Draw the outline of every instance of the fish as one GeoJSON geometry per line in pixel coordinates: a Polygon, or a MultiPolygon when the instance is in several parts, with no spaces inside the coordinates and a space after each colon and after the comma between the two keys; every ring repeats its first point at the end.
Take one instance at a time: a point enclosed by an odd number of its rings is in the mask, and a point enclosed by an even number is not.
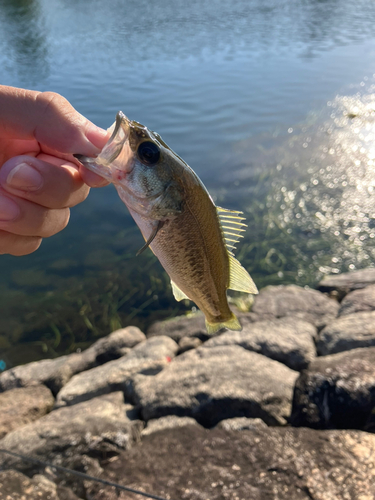
{"type": "Polygon", "coordinates": [[[227,289],[254,294],[258,293],[257,287],[248,273],[234,256],[235,246],[247,226],[242,212],[216,206],[203,183],[188,164],[166,145],[160,135],[137,122],[129,119],[119,110],[115,122],[109,130],[112,134],[99,155],[93,158],[80,155],[74,155],[86,168],[114,184],[121,199],[124,203],[138,226],[145,240],[145,244],[137,254],[149,247],[157,257],[170,278],[173,294],[177,301],[188,299],[194,302],[204,314],[208,334],[212,334],[223,328],[239,331],[243,328],[238,319],[228,306],[227,289]]]}

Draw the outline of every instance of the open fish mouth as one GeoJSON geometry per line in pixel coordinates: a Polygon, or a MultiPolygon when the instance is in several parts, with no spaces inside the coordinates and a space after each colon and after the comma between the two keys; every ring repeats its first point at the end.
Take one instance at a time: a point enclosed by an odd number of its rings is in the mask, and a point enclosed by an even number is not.
{"type": "MultiPolygon", "coordinates": [[[[98,156],[93,158],[78,154],[73,155],[88,169],[110,182],[113,182],[113,174],[111,166],[119,156],[120,156],[124,149],[128,149],[125,156],[129,157],[131,155],[130,148],[124,148],[125,144],[129,144],[130,131],[134,126],[132,122],[128,119],[122,111],[119,111],[116,116],[116,122],[107,130],[112,132],[112,133],[108,141],[98,156]]],[[[129,160],[128,162],[123,162],[123,164],[129,164],[129,160]]]]}

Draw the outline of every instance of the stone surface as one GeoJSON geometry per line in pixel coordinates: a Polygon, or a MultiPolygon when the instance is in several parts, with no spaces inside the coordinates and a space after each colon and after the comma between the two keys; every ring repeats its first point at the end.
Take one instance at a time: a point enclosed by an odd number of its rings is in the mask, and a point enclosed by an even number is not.
{"type": "Polygon", "coordinates": [[[318,289],[323,292],[329,293],[333,291],[337,291],[340,298],[341,298],[351,291],[362,288],[375,283],[375,268],[369,268],[342,274],[325,276],[322,281],[318,285],[318,289]]]}
{"type": "MultiPolygon", "coordinates": [[[[320,431],[304,428],[270,428],[253,431],[226,431],[219,429],[207,430],[194,425],[176,429],[168,429],[146,436],[140,447],[136,447],[120,455],[117,460],[105,466],[105,477],[165,498],[190,500],[373,500],[375,489],[374,457],[375,453],[375,435],[357,431],[320,431]]],[[[86,492],[89,500],[128,500],[129,496],[125,493],[118,494],[114,489],[91,484],[86,492]]]]}
{"type": "MultiPolygon", "coordinates": [[[[139,435],[140,430],[139,423],[128,418],[126,412],[130,406],[123,404],[123,393],[117,392],[70,407],[58,409],[32,423],[28,424],[9,433],[0,441],[0,448],[23,454],[30,455],[43,460],[59,464],[64,463],[65,457],[69,457],[73,454],[86,454],[93,457],[112,456],[117,454],[121,450],[129,448],[139,435]]],[[[28,463],[0,454],[0,468],[14,468],[22,471],[38,469],[37,465],[28,463]]]]}
{"type": "Polygon", "coordinates": [[[296,285],[278,286],[269,286],[260,291],[259,295],[255,296],[252,312],[253,315],[257,315],[259,320],[278,318],[288,316],[292,316],[297,317],[313,324],[319,329],[323,327],[336,316],[340,305],[334,300],[315,290],[302,288],[296,285]]]}
{"type": "Polygon", "coordinates": [[[19,387],[25,387],[36,385],[45,384],[55,396],[59,391],[70,379],[73,375],[89,369],[107,361],[111,359],[115,359],[123,355],[130,348],[145,339],[145,335],[136,327],[129,327],[116,331],[106,337],[100,339],[86,350],[79,353],[75,353],[54,359],[49,359],[18,366],[0,374],[0,392],[19,387]]]}
{"type": "Polygon", "coordinates": [[[238,418],[225,419],[218,423],[216,427],[228,431],[259,430],[264,429],[268,427],[264,421],[260,418],[256,418],[236,417],[238,418]]]}
{"type": "Polygon", "coordinates": [[[319,357],[310,364],[308,369],[302,372],[296,383],[293,402],[292,424],[317,428],[347,428],[366,429],[372,411],[375,406],[375,347],[363,349],[357,349],[328,356],[319,357]]]}
{"type": "Polygon", "coordinates": [[[161,418],[149,420],[147,424],[147,427],[143,429],[141,435],[142,437],[164,429],[167,429],[179,427],[183,427],[189,425],[199,425],[196,420],[190,417],[178,417],[174,415],[169,415],[161,418]]]}
{"type": "Polygon", "coordinates": [[[163,335],[167,336],[178,342],[184,337],[196,337],[203,341],[207,340],[209,336],[206,329],[204,315],[200,312],[194,314],[176,317],[168,320],[156,322],[150,326],[146,333],[148,337],[163,335]]]}
{"type": "Polygon", "coordinates": [[[9,432],[21,426],[38,419],[50,411],[54,404],[54,398],[50,390],[45,385],[39,385],[30,387],[13,389],[0,394],[0,439],[9,432]]]}
{"type": "Polygon", "coordinates": [[[317,341],[317,350],[320,355],[325,355],[332,354],[360,347],[366,347],[375,346],[375,310],[368,312],[361,312],[340,317],[333,321],[322,330],[317,341]]]}
{"type": "Polygon", "coordinates": [[[316,354],[314,339],[316,335],[316,328],[311,324],[297,318],[287,318],[249,323],[244,326],[241,332],[228,331],[205,342],[202,346],[207,347],[230,345],[239,345],[248,350],[260,353],[270,358],[281,362],[294,370],[300,370],[304,368],[315,358],[316,354]]]}
{"type": "Polygon", "coordinates": [[[129,352],[129,349],[135,346],[146,339],[145,335],[138,327],[130,326],[115,331],[105,337],[100,339],[85,351],[86,355],[92,351],[98,364],[102,364],[112,360],[117,359],[129,352]]]}
{"type": "Polygon", "coordinates": [[[168,364],[178,351],[178,346],[171,338],[164,336],[154,337],[140,343],[135,347],[126,355],[118,359],[78,374],[73,377],[62,389],[58,394],[56,400],[56,407],[76,404],[107,393],[120,390],[124,390],[127,379],[132,375],[140,372],[152,375],[159,371],[168,364]]]}
{"type": "Polygon", "coordinates": [[[37,475],[32,478],[30,478],[19,472],[14,470],[9,470],[5,471],[0,471],[0,500],[80,500],[71,490],[57,486],[42,475],[37,475]]]}
{"type": "Polygon", "coordinates": [[[178,344],[179,344],[179,349],[178,353],[181,354],[189,350],[194,349],[198,347],[202,344],[202,342],[199,338],[195,337],[185,337],[181,338],[178,344]]]}
{"type": "Polygon", "coordinates": [[[85,355],[85,351],[81,353],[75,353],[54,359],[49,359],[30,363],[23,365],[17,366],[0,374],[0,392],[16,388],[44,384],[51,390],[54,395],[63,387],[74,374],[96,365],[96,359],[93,351],[85,355]]]}
{"type": "Polygon", "coordinates": [[[293,389],[298,373],[275,361],[253,352],[249,352],[238,346],[219,346],[208,348],[199,348],[181,355],[162,371],[152,378],[142,375],[136,375],[129,381],[126,396],[134,403],[140,405],[142,417],[146,421],[168,415],[187,416],[193,417],[201,424],[207,427],[215,426],[222,419],[240,416],[259,417],[271,425],[285,424],[290,414],[293,389]]]}
{"type": "Polygon", "coordinates": [[[351,292],[342,300],[338,314],[339,317],[359,312],[370,311],[375,311],[375,284],[367,287],[351,292]]]}

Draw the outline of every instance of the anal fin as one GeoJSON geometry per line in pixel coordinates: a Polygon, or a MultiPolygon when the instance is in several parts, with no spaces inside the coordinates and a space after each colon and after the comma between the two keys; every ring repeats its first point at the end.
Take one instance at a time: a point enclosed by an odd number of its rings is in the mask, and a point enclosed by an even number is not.
{"type": "Polygon", "coordinates": [[[180,301],[185,299],[190,300],[188,296],[171,280],[172,291],[176,301],[180,301]]]}

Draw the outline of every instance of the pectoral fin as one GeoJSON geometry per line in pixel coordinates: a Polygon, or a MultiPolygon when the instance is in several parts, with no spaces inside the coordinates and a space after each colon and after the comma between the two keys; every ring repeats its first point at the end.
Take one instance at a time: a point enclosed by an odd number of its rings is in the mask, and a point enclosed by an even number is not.
{"type": "Polygon", "coordinates": [[[238,260],[234,256],[229,254],[230,279],[228,288],[234,290],[254,294],[258,294],[258,290],[255,284],[247,271],[243,268],[238,260]]]}
{"type": "Polygon", "coordinates": [[[185,299],[190,300],[188,296],[172,281],[171,280],[172,291],[176,301],[180,301],[185,299]]]}
{"type": "Polygon", "coordinates": [[[143,251],[147,249],[152,242],[156,236],[158,232],[163,226],[165,222],[166,221],[158,221],[157,225],[154,228],[151,234],[143,247],[137,252],[136,256],[139,256],[143,251]]]}

